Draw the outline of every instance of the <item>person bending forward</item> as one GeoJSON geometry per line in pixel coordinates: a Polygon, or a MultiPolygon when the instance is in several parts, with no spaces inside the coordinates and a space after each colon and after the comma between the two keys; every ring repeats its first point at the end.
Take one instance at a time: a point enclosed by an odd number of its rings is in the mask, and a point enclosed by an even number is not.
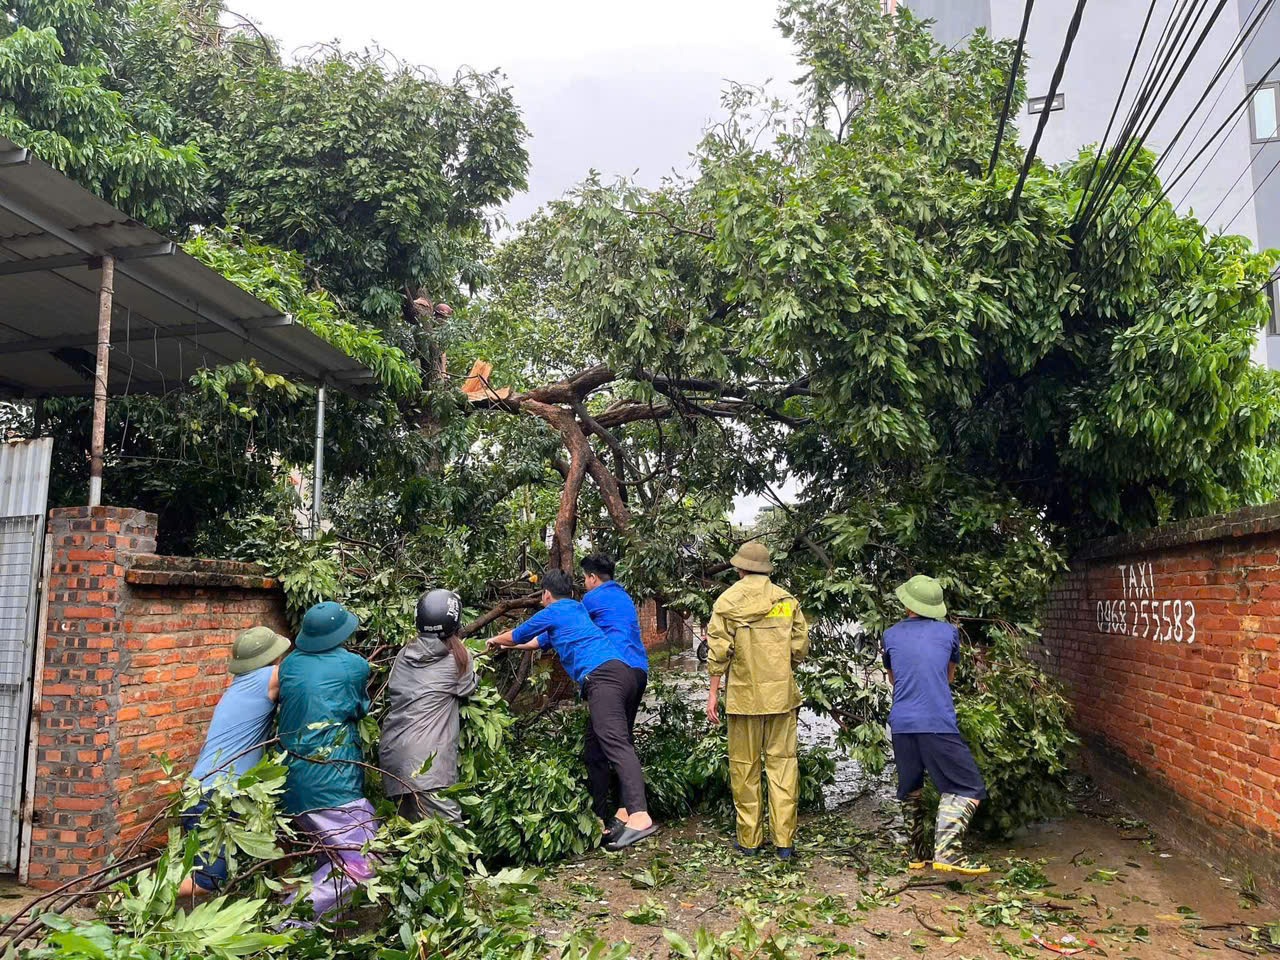
{"type": "Polygon", "coordinates": [[[621,804],[629,814],[624,827],[612,834],[605,844],[606,850],[622,850],[650,836],[658,830],[648,813],[643,773],[629,732],[626,704],[635,696],[636,677],[616,646],[592,621],[583,605],[572,598],[572,580],[564,571],[552,570],[543,578],[542,610],[515,628],[488,640],[489,649],[537,649],[545,644],[557,653],[568,676],[579,686],[589,711],[590,729],[606,760],[617,773],[621,788],[621,804]]]}

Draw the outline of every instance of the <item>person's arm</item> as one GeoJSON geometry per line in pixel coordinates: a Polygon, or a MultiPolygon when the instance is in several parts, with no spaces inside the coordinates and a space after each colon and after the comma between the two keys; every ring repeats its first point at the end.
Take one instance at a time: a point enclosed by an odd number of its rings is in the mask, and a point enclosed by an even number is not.
{"type": "Polygon", "coordinates": [[[802,663],[808,654],[810,646],[809,629],[805,618],[797,603],[793,621],[791,639],[791,663],[793,668],[802,663]]]}
{"type": "Polygon", "coordinates": [[[468,650],[467,667],[457,679],[456,696],[460,699],[464,699],[474,694],[478,686],[478,681],[474,669],[474,659],[468,650]]]}
{"type": "Polygon", "coordinates": [[[278,702],[280,686],[280,664],[276,664],[272,672],[269,682],[267,694],[269,699],[274,703],[278,702]]]}
{"type": "Polygon", "coordinates": [[[506,649],[518,649],[522,650],[537,649],[541,646],[540,635],[546,630],[550,617],[548,610],[543,609],[516,627],[486,641],[486,647],[491,650],[506,649]]]}
{"type": "Polygon", "coordinates": [[[891,687],[896,685],[894,673],[892,669],[890,653],[886,645],[885,647],[882,640],[882,660],[888,676],[891,687]]]}
{"type": "Polygon", "coordinates": [[[960,651],[959,630],[956,629],[953,637],[951,654],[948,666],[948,686],[953,685],[955,678],[960,657],[960,651]]]}
{"type": "Polygon", "coordinates": [[[356,697],[356,719],[360,719],[367,715],[371,705],[371,701],[368,691],[368,683],[371,672],[371,667],[367,660],[355,654],[351,654],[357,662],[354,667],[353,674],[356,697]]]}
{"type": "Polygon", "coordinates": [[[707,629],[708,653],[707,666],[711,681],[706,710],[709,722],[714,725],[719,725],[719,716],[718,703],[722,678],[727,671],[734,652],[734,639],[731,627],[722,613],[714,607],[707,629]]]}

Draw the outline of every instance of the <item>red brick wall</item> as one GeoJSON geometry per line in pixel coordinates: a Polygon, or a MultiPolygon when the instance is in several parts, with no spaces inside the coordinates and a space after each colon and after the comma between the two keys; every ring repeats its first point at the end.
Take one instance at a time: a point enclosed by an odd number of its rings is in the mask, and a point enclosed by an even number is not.
{"type": "Polygon", "coordinates": [[[1089,763],[1097,778],[1177,838],[1210,854],[1212,859],[1247,868],[1270,883],[1280,885],[1280,623],[1280,506],[1276,505],[1168,526],[1142,535],[1094,543],[1081,553],[1053,593],[1045,619],[1045,660],[1071,689],[1078,728],[1087,741],[1089,763]]]}
{"type": "Polygon", "coordinates": [[[283,598],[275,584],[252,565],[155,557],[156,516],[129,509],[98,507],[54,510],[49,525],[52,549],[48,615],[38,725],[29,878],[36,886],[50,886],[102,864],[110,853],[119,853],[165,806],[168,791],[156,785],[164,777],[154,755],[167,754],[181,768],[190,765],[203,740],[205,726],[228,679],[224,665],[232,638],[241,630],[261,622],[285,632],[283,598]]]}
{"type": "Polygon", "coordinates": [[[680,650],[689,646],[687,622],[678,614],[669,610],[664,610],[655,599],[648,599],[640,602],[638,606],[638,615],[643,643],[646,649],[651,652],[664,649],[680,650]],[[663,623],[665,611],[665,626],[663,623]]]}

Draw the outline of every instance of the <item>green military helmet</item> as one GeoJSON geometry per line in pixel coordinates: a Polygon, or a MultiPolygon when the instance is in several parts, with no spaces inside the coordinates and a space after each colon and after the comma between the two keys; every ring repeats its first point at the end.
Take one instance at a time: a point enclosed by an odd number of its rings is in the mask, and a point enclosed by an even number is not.
{"type": "Polygon", "coordinates": [[[236,676],[249,673],[266,666],[272,663],[288,651],[291,645],[288,639],[276,633],[268,627],[260,625],[244,631],[237,636],[233,644],[231,658],[228,668],[229,673],[236,676]]]}
{"type": "Polygon", "coordinates": [[[935,578],[924,575],[916,575],[896,589],[895,593],[900,602],[910,611],[925,618],[941,620],[948,616],[942,586],[935,578]]]}

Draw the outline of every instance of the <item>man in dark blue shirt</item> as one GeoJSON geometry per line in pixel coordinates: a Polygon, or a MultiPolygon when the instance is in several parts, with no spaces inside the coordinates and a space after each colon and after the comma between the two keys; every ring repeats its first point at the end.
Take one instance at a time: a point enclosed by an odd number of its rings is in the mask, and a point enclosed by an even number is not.
{"type": "MultiPolygon", "coordinates": [[[[612,558],[597,552],[582,561],[586,590],[582,603],[594,624],[612,640],[635,677],[635,685],[625,704],[628,734],[634,745],[635,720],[647,686],[648,657],[644,646],[635,604],[625,589],[614,580],[615,564],[612,558]]],[[[589,730],[585,752],[590,790],[596,814],[606,823],[606,835],[611,836],[621,829],[630,813],[621,800],[620,782],[593,731],[589,730]]]]}
{"type": "Polygon", "coordinates": [[[908,618],[888,628],[883,636],[883,659],[894,694],[889,720],[898,775],[898,799],[907,803],[911,840],[911,867],[923,869],[928,855],[922,793],[926,770],[941,795],[937,818],[932,863],[934,870],[972,875],[986,874],[988,867],[967,860],[961,853],[962,837],[987,790],[969,748],[960,735],[950,687],[959,661],[959,635],[957,627],[945,621],[947,612],[940,583],[928,576],[915,576],[895,592],[908,611],[908,618]]]}
{"type": "Polygon", "coordinates": [[[643,773],[628,730],[626,704],[634,696],[635,676],[616,645],[592,621],[584,606],[572,598],[573,584],[568,574],[554,569],[543,576],[542,610],[520,625],[487,641],[488,649],[538,649],[547,645],[557,653],[567,674],[580,689],[589,711],[589,731],[598,743],[607,763],[618,772],[622,804],[629,814],[623,826],[606,837],[606,850],[621,850],[650,836],[658,830],[648,813],[643,773]]]}

